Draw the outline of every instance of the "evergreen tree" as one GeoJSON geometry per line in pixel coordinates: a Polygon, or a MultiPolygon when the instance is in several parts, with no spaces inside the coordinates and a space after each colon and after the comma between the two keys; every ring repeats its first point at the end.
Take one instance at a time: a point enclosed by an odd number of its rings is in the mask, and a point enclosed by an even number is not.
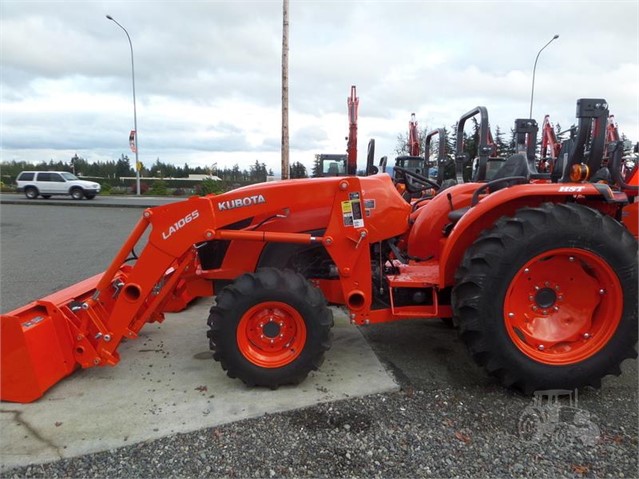
{"type": "Polygon", "coordinates": [[[447,135],[448,147],[449,147],[448,151],[449,151],[455,156],[457,152],[456,151],[457,131],[458,123],[453,124],[455,125],[451,125],[451,131],[449,135],[447,135]]]}
{"type": "Polygon", "coordinates": [[[116,163],[116,171],[115,173],[117,177],[126,177],[135,176],[135,173],[131,167],[129,158],[125,155],[123,153],[116,163]]]}
{"type": "Polygon", "coordinates": [[[320,158],[320,154],[316,154],[315,157],[313,166],[311,174],[312,177],[320,177],[322,174],[322,166],[320,158]]]}
{"type": "Polygon", "coordinates": [[[263,163],[259,163],[259,161],[255,159],[255,163],[250,167],[249,172],[249,180],[257,182],[265,182],[267,174],[266,165],[263,163]]]}
{"type": "Polygon", "coordinates": [[[298,162],[294,162],[290,167],[290,177],[291,179],[300,178],[304,178],[308,177],[306,168],[302,163],[298,162]]]}
{"type": "Polygon", "coordinates": [[[494,140],[497,148],[497,154],[505,157],[508,147],[507,143],[504,140],[504,135],[499,126],[497,125],[495,129],[495,136],[494,140]]]}

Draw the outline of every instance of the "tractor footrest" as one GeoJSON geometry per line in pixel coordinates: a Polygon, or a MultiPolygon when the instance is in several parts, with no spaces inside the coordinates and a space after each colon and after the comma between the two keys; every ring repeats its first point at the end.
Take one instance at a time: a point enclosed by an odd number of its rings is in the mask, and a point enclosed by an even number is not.
{"type": "Polygon", "coordinates": [[[430,260],[425,262],[407,265],[399,265],[400,270],[399,274],[387,276],[390,288],[422,288],[435,287],[439,282],[439,270],[440,266],[437,261],[430,260]]]}

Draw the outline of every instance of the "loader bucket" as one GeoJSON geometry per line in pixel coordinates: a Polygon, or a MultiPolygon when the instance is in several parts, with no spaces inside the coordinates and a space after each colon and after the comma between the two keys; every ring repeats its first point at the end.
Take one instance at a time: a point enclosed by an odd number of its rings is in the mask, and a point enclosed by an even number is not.
{"type": "Polygon", "coordinates": [[[69,304],[75,301],[81,301],[91,295],[101,276],[100,274],[72,286],[0,316],[0,399],[4,401],[21,402],[31,402],[42,396],[46,390],[65,377],[69,375],[79,366],[74,354],[78,344],[74,326],[68,316],[69,304]]]}

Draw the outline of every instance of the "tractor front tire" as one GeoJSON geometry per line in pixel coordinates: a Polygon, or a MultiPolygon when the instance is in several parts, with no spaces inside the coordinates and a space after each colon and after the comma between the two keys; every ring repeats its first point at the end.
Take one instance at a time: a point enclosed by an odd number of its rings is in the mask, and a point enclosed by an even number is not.
{"type": "Polygon", "coordinates": [[[214,359],[220,362],[229,377],[240,379],[249,386],[264,386],[274,389],[282,385],[299,383],[305,379],[311,370],[318,370],[324,359],[324,354],[331,347],[333,319],[332,314],[321,291],[313,286],[301,274],[272,268],[263,268],[254,273],[244,274],[219,292],[216,305],[211,308],[208,324],[210,329],[207,333],[214,359]]]}
{"type": "Polygon", "coordinates": [[[483,233],[467,251],[456,275],[456,285],[452,292],[453,313],[461,335],[475,361],[507,387],[513,387],[529,394],[537,390],[578,388],[589,385],[598,388],[604,375],[620,375],[620,364],[627,358],[636,358],[638,293],[637,241],[619,222],[593,209],[581,205],[546,203],[537,208],[525,208],[517,211],[514,217],[502,217],[492,228],[483,233]]]}

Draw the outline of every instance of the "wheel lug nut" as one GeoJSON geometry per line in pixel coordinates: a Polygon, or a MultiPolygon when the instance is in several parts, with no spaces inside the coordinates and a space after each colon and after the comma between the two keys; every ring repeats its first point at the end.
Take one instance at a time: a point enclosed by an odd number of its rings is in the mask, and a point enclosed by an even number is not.
{"type": "Polygon", "coordinates": [[[274,342],[273,338],[272,340],[271,338],[270,343],[273,344],[274,342]]]}
{"type": "Polygon", "coordinates": [[[542,314],[547,315],[548,313],[548,311],[546,310],[542,310],[542,314]]]}
{"type": "Polygon", "coordinates": [[[570,262],[574,262],[575,260],[575,258],[571,256],[571,257],[568,258],[570,262]]]}
{"type": "Polygon", "coordinates": [[[510,318],[514,318],[515,316],[515,314],[511,312],[509,314],[508,312],[508,317],[510,318]]]}
{"type": "Polygon", "coordinates": [[[604,289],[600,289],[599,292],[600,295],[604,295],[606,291],[604,289]]]}
{"type": "Polygon", "coordinates": [[[591,337],[590,333],[584,333],[583,336],[584,339],[590,339],[591,337]]]}
{"type": "Polygon", "coordinates": [[[554,306],[553,309],[555,311],[559,311],[559,307],[558,306],[554,306]]]}
{"type": "Polygon", "coordinates": [[[561,301],[564,299],[563,295],[559,295],[557,299],[561,301]]]}
{"type": "Polygon", "coordinates": [[[526,274],[530,272],[530,269],[529,268],[525,268],[524,270],[524,274],[525,272],[526,274]]]}
{"type": "Polygon", "coordinates": [[[545,350],[545,346],[543,344],[539,344],[541,345],[538,345],[538,349],[539,351],[543,351],[545,350]]]}
{"type": "Polygon", "coordinates": [[[284,325],[284,323],[282,322],[280,322],[278,323],[280,327],[283,327],[284,325]]]}
{"type": "Polygon", "coordinates": [[[528,301],[533,301],[534,299],[534,298],[531,294],[528,299],[530,300],[528,301]]]}
{"type": "Polygon", "coordinates": [[[544,283],[545,287],[549,287],[550,285],[551,284],[547,281],[544,283]]]}
{"type": "Polygon", "coordinates": [[[556,291],[559,291],[560,290],[560,286],[558,285],[556,285],[555,288],[556,291]]]}
{"type": "Polygon", "coordinates": [[[540,289],[540,287],[538,286],[536,286],[534,287],[535,291],[539,291],[540,289]]]}
{"type": "Polygon", "coordinates": [[[538,307],[536,306],[532,306],[532,310],[535,311],[539,310],[538,309],[538,307]]]}

